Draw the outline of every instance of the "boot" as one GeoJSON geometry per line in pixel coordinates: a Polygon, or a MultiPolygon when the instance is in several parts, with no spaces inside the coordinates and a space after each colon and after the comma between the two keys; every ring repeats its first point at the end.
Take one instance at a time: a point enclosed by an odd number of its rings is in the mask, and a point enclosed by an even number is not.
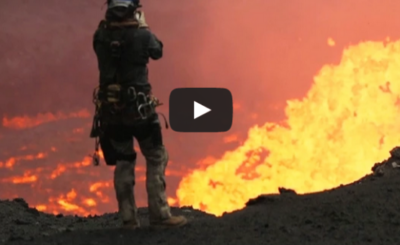
{"type": "Polygon", "coordinates": [[[180,227],[186,224],[187,224],[187,219],[183,216],[171,216],[170,218],[156,222],[151,222],[150,225],[155,228],[169,228],[180,227]]]}
{"type": "Polygon", "coordinates": [[[120,217],[123,221],[122,228],[131,230],[134,229],[139,228],[140,224],[137,213],[137,209],[134,195],[133,191],[134,181],[134,170],[133,170],[135,163],[134,161],[117,161],[114,173],[114,186],[118,203],[118,209],[120,217]]]}

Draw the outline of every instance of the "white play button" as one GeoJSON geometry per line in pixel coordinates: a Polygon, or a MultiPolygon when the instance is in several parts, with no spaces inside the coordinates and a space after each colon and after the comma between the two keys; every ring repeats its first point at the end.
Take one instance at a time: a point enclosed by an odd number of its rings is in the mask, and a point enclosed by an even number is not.
{"type": "Polygon", "coordinates": [[[194,102],[194,119],[195,119],[211,111],[212,110],[200,104],[195,101],[194,102]]]}

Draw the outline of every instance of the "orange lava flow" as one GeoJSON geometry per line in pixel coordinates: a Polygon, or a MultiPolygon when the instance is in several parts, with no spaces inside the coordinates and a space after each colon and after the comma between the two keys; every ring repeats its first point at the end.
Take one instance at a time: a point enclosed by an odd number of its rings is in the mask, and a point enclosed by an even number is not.
{"type": "Polygon", "coordinates": [[[190,206],[217,215],[243,208],[248,200],[264,193],[276,193],[279,187],[291,188],[300,193],[315,192],[352,182],[370,172],[373,163],[388,157],[388,151],[400,142],[400,68],[400,41],[394,42],[365,42],[349,47],[344,50],[340,64],[334,65],[325,65],[314,78],[313,86],[304,98],[299,100],[295,99],[287,101],[285,111],[287,118],[282,124],[268,122],[263,125],[256,125],[249,129],[247,139],[237,148],[224,154],[220,159],[216,159],[204,169],[196,170],[183,178],[177,191],[177,198],[181,206],[190,206]]]}
{"type": "Polygon", "coordinates": [[[2,121],[2,125],[7,128],[16,129],[24,129],[34,127],[44,123],[61,120],[69,118],[85,118],[90,117],[90,113],[86,110],[81,110],[81,111],[65,114],[60,112],[56,114],[48,113],[43,114],[39,114],[35,117],[28,117],[28,116],[8,118],[9,117],[4,117],[2,121]]]}
{"type": "Polygon", "coordinates": [[[12,169],[16,162],[20,160],[26,160],[41,159],[45,158],[46,154],[44,153],[39,153],[35,155],[28,155],[22,156],[12,157],[3,162],[1,160],[0,163],[0,168],[7,168],[12,169]]]}

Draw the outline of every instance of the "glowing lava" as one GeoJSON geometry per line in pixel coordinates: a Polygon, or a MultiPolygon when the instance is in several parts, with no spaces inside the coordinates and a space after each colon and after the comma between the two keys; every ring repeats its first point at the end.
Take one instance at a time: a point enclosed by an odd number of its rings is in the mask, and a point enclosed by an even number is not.
{"type": "Polygon", "coordinates": [[[227,152],[220,158],[204,169],[198,170],[183,178],[177,191],[179,205],[189,205],[217,215],[242,208],[249,199],[264,193],[276,193],[279,186],[291,188],[301,193],[318,191],[354,181],[369,172],[373,163],[386,158],[389,150],[400,142],[400,68],[400,41],[388,43],[378,42],[365,42],[355,46],[351,46],[344,50],[340,64],[336,65],[325,65],[314,79],[314,84],[304,99],[287,101],[286,111],[287,121],[280,123],[266,123],[260,126],[256,125],[249,130],[247,140],[237,149],[227,152]]]}
{"type": "Polygon", "coordinates": [[[89,112],[86,110],[80,110],[82,111],[74,112],[69,114],[65,114],[61,112],[54,114],[51,113],[39,114],[35,117],[24,116],[22,117],[14,117],[12,118],[4,117],[2,121],[2,125],[7,128],[18,129],[24,129],[34,127],[44,123],[72,118],[87,118],[91,116],[89,112]]]}

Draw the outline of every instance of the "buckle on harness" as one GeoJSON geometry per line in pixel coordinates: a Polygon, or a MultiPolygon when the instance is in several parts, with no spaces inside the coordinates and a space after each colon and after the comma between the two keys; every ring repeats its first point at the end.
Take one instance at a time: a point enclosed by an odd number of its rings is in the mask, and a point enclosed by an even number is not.
{"type": "Polygon", "coordinates": [[[107,97],[106,97],[108,102],[112,103],[116,103],[120,101],[121,93],[121,86],[118,84],[112,84],[107,87],[107,97]]]}
{"type": "Polygon", "coordinates": [[[112,103],[119,103],[119,102],[123,103],[132,102],[136,100],[137,98],[137,94],[135,89],[133,86],[126,88],[121,87],[121,85],[117,84],[112,84],[107,87],[106,92],[106,98],[107,102],[112,103]]]}

